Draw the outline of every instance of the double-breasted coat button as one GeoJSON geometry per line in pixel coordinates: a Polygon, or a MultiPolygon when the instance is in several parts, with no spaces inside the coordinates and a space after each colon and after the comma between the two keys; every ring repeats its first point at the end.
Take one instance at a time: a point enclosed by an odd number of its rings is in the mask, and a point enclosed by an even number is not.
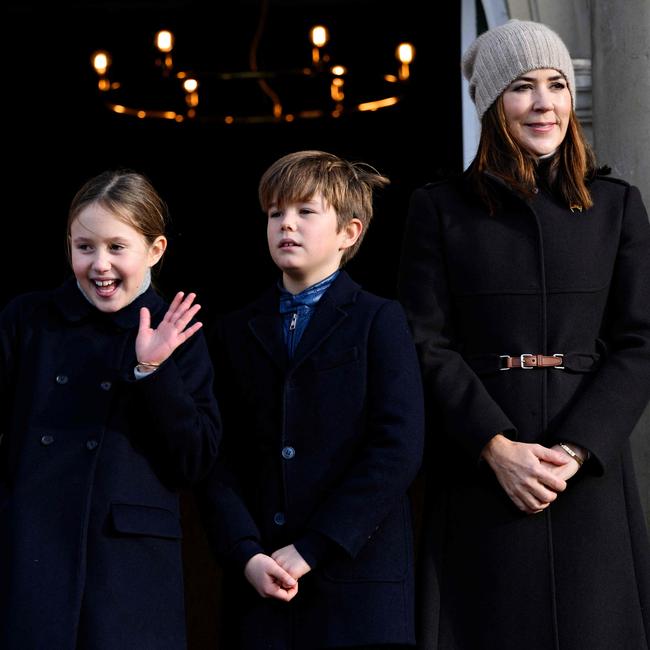
{"type": "Polygon", "coordinates": [[[112,385],[113,384],[109,381],[104,381],[102,382],[101,382],[100,386],[104,391],[108,391],[111,389],[112,385]]]}
{"type": "Polygon", "coordinates": [[[98,446],[98,441],[94,439],[91,439],[87,440],[86,445],[87,449],[91,451],[95,450],[98,446]]]}
{"type": "Polygon", "coordinates": [[[55,438],[51,435],[43,435],[40,440],[41,444],[45,446],[47,446],[53,443],[55,438]]]}
{"type": "Polygon", "coordinates": [[[276,512],[273,517],[273,520],[276,525],[281,526],[285,524],[286,520],[285,514],[282,512],[276,512]]]}
{"type": "Polygon", "coordinates": [[[282,449],[282,457],[287,460],[292,459],[295,455],[296,453],[294,448],[290,446],[287,446],[282,449]]]}
{"type": "Polygon", "coordinates": [[[60,374],[56,376],[56,381],[57,383],[62,385],[68,383],[68,376],[63,374],[60,374]]]}

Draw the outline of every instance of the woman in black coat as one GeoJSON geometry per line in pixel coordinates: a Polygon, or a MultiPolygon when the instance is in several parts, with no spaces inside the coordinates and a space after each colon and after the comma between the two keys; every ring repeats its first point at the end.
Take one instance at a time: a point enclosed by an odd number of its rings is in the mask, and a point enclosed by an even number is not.
{"type": "Polygon", "coordinates": [[[144,176],[129,172],[107,172],[88,181],[72,201],[67,230],[71,263],[75,276],[56,290],[26,294],[11,301],[0,315],[0,646],[5,650],[52,650],[136,648],[143,650],[181,650],[186,647],[178,489],[206,475],[215,457],[221,430],[212,387],[212,367],[199,323],[191,323],[199,308],[192,295],[178,294],[168,307],[151,286],[151,269],[165,253],[165,206],[144,176]]]}
{"type": "Polygon", "coordinates": [[[511,21],[480,36],[463,57],[463,69],[483,125],[477,157],[461,179],[423,186],[412,197],[401,270],[400,292],[419,351],[428,411],[427,493],[425,500],[426,535],[422,547],[421,646],[438,650],[647,650],[650,638],[650,549],[634,475],[628,439],[650,396],[650,225],[638,190],[624,182],[598,175],[576,118],[574,74],[569,54],[558,35],[539,23],[511,21]]]}

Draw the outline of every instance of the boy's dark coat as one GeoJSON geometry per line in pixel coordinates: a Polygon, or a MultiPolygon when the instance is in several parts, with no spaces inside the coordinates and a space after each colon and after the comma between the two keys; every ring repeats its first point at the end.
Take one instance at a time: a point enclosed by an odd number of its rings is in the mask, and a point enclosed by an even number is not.
{"type": "Polygon", "coordinates": [[[178,495],[177,488],[204,477],[216,453],[221,428],[213,393],[211,365],[203,335],[192,336],[154,375],[135,382],[133,374],[139,307],[148,306],[154,324],[162,318],[167,306],[151,289],[116,314],[102,314],[88,303],[72,280],[55,291],[23,295],[8,305],[0,316],[0,383],[2,435],[0,475],[0,646],[5,650],[61,650],[135,648],[142,650],[181,650],[186,647],[178,495]]]}
{"type": "Polygon", "coordinates": [[[243,630],[241,638],[227,647],[295,649],[387,643],[414,642],[412,539],[410,507],[406,492],[420,464],[423,438],[423,412],[418,362],[403,311],[398,304],[364,292],[343,271],[321,299],[291,361],[287,359],[276,287],[256,302],[223,320],[217,365],[227,382],[220,397],[224,404],[224,464],[235,480],[214,476],[206,493],[209,532],[231,575],[224,598],[231,611],[224,616],[226,625],[243,630]],[[256,551],[270,552],[297,541],[310,530],[327,537],[333,550],[320,566],[299,581],[299,593],[290,604],[262,599],[244,579],[242,567],[256,551]]]}

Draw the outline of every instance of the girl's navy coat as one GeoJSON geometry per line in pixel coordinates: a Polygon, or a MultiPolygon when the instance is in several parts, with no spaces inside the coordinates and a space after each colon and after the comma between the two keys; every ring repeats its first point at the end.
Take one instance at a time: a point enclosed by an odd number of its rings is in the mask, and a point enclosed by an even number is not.
{"type": "Polygon", "coordinates": [[[86,300],[72,280],[52,292],[28,294],[12,301],[0,315],[0,383],[2,432],[0,482],[0,647],[7,650],[55,650],[137,648],[141,650],[180,650],[186,647],[178,495],[177,489],[206,475],[215,457],[221,430],[213,392],[211,364],[202,334],[192,336],[155,374],[135,382],[133,375],[139,307],[148,307],[156,324],[168,308],[151,288],[119,313],[101,313],[86,300]]]}
{"type": "Polygon", "coordinates": [[[650,550],[633,469],[628,439],[650,396],[650,225],[638,190],[621,181],[600,177],[590,184],[594,207],[574,213],[542,189],[528,202],[494,181],[501,208],[491,217],[462,180],[428,185],[414,193],[406,234],[400,293],[413,329],[425,379],[425,396],[431,415],[428,428],[428,497],[424,506],[430,534],[422,551],[426,571],[422,615],[426,627],[421,646],[430,650],[624,650],[647,650],[650,637],[650,550]],[[515,440],[549,446],[568,440],[590,451],[592,456],[545,511],[529,516],[517,510],[479,455],[485,443],[500,430],[515,440]],[[563,354],[563,369],[500,370],[500,355],[524,354],[563,354]]]}
{"type": "Polygon", "coordinates": [[[308,650],[312,648],[414,642],[414,610],[411,518],[407,490],[420,464],[423,438],[423,411],[419,370],[413,342],[400,304],[366,293],[342,271],[321,299],[291,361],[287,359],[276,287],[256,302],[223,321],[219,360],[217,367],[227,380],[220,402],[224,416],[224,463],[235,479],[213,476],[206,489],[208,527],[217,552],[231,572],[224,598],[228,611],[223,618],[227,626],[239,629],[242,636],[225,647],[308,650]],[[298,595],[289,603],[261,598],[245,580],[242,566],[257,551],[270,552],[314,533],[327,541],[331,551],[315,570],[300,579],[298,595]]]}

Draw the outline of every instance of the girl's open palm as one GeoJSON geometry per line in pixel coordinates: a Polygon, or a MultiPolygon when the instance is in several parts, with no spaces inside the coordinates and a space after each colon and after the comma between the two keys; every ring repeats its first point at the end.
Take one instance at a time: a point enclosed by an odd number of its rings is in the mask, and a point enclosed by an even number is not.
{"type": "Polygon", "coordinates": [[[157,365],[165,361],[177,347],[187,340],[202,327],[202,322],[197,322],[187,327],[201,307],[197,304],[193,305],[196,294],[190,292],[185,298],[183,293],[178,291],[163,319],[155,330],[151,328],[151,316],[148,308],[141,308],[140,313],[140,323],[135,345],[136,349],[136,357],[139,363],[157,365]]]}

